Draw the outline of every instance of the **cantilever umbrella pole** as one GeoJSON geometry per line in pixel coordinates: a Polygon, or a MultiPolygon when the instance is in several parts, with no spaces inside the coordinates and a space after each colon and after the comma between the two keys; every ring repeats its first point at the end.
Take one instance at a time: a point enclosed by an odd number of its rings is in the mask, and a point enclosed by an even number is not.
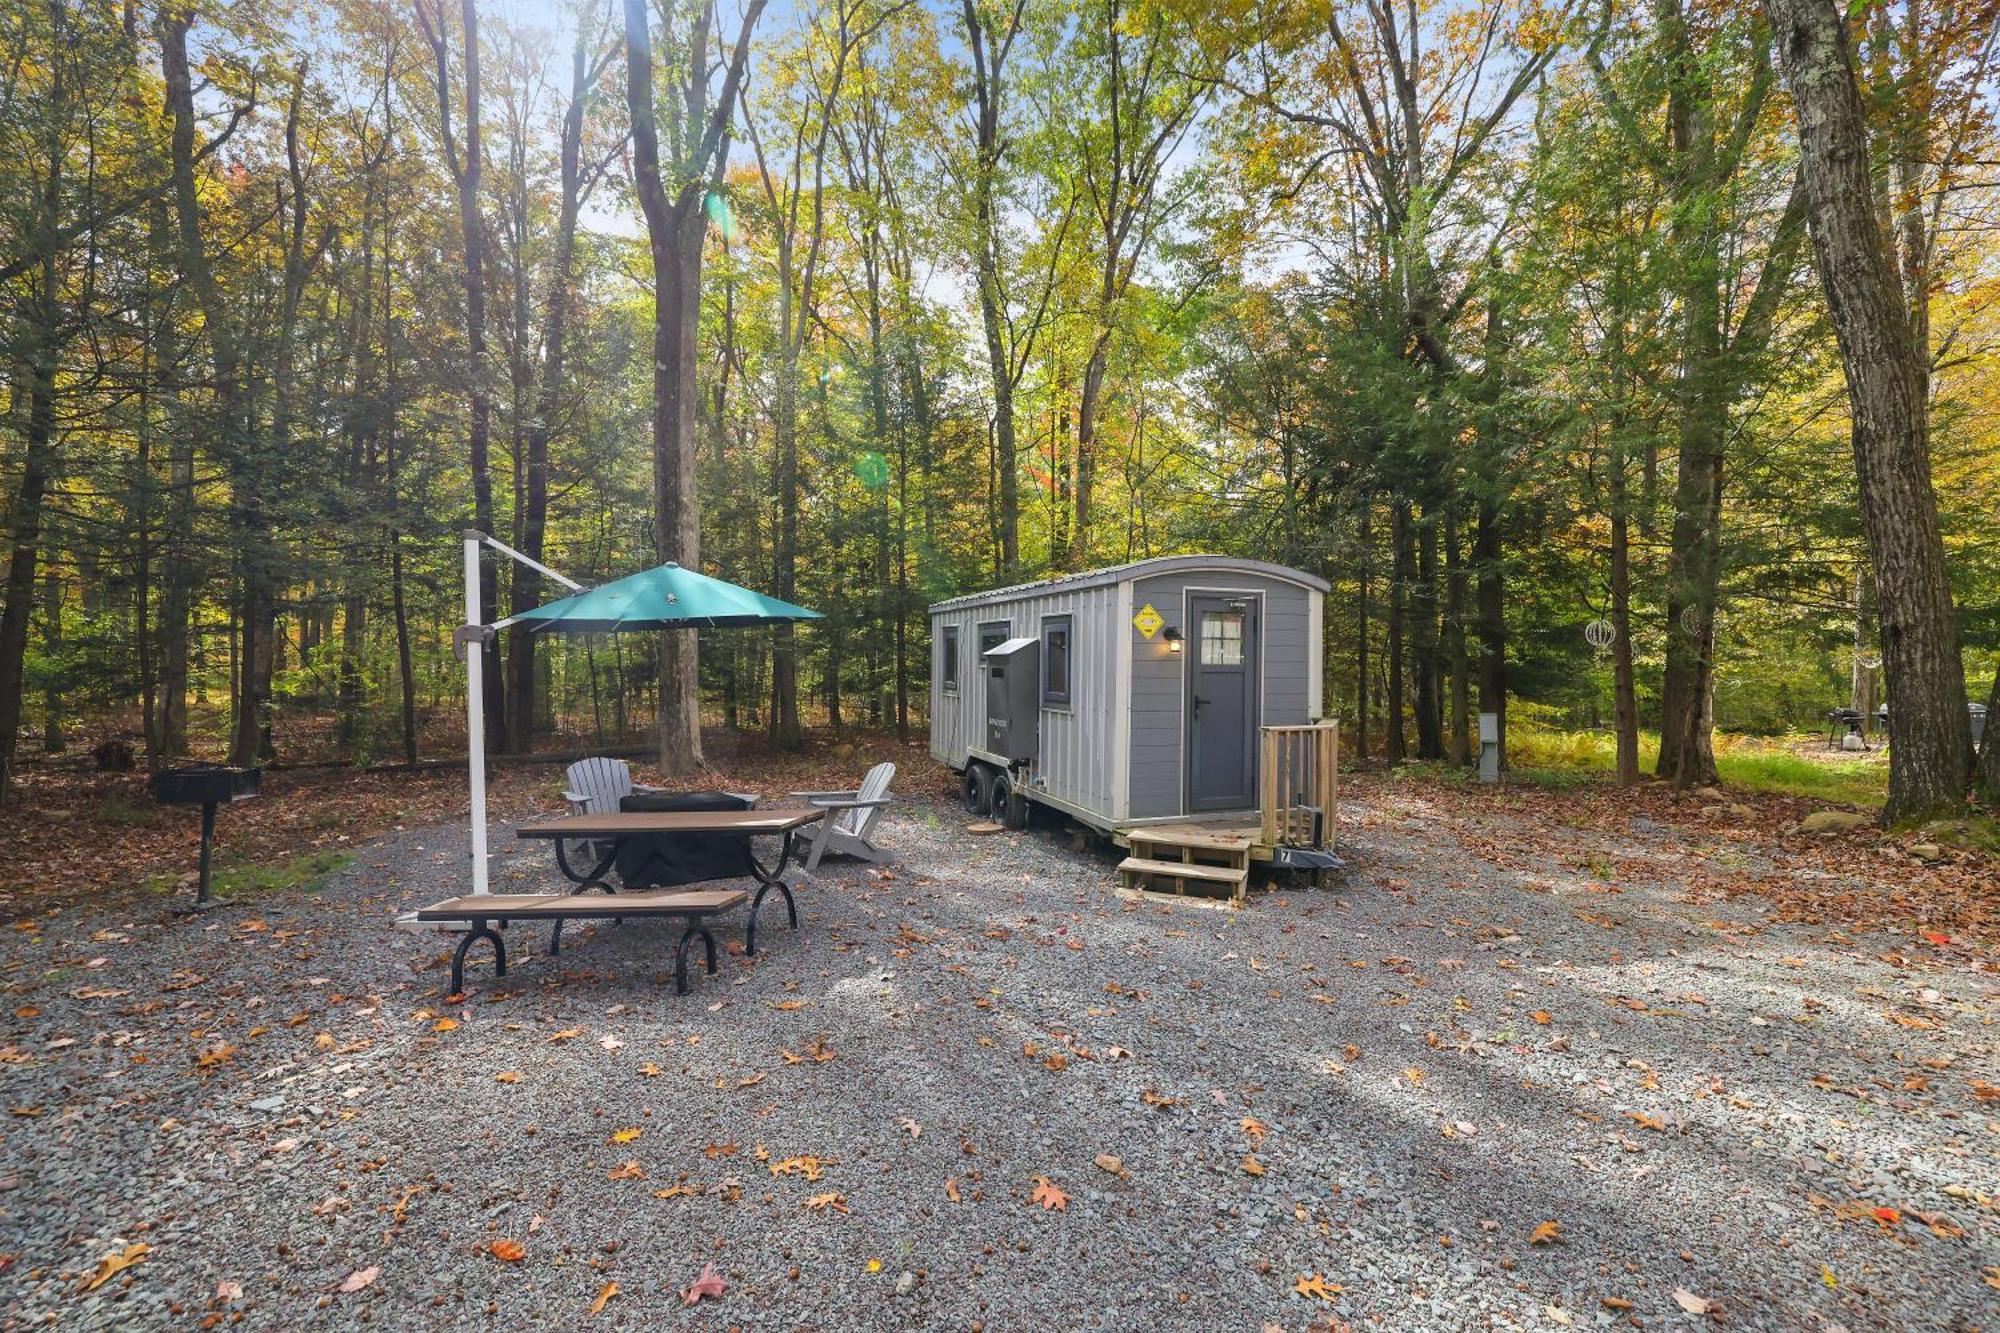
{"type": "Polygon", "coordinates": [[[479,587],[480,545],[485,545],[573,590],[581,590],[581,585],[475,528],[463,529],[465,626],[456,637],[466,662],[468,773],[470,800],[469,822],[474,895],[490,893],[484,752],[485,736],[483,697],[484,643],[500,626],[482,626],[479,587]]]}

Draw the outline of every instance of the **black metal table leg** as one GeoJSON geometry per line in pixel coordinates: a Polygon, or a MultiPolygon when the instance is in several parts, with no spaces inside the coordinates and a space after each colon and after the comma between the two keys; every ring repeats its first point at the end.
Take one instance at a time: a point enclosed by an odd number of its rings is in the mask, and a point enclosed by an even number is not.
{"type": "MultiPolygon", "coordinates": [[[[616,889],[604,876],[611,867],[625,840],[622,836],[608,840],[608,849],[597,865],[584,876],[578,877],[569,865],[563,849],[564,839],[554,839],[557,862],[560,870],[576,887],[571,891],[573,896],[595,888],[615,896],[616,889]]],[[[559,955],[562,930],[565,923],[563,918],[556,918],[552,930],[550,946],[551,957],[559,955]]],[[[615,923],[622,924],[622,919],[614,918],[615,923]]]]}
{"type": "Polygon", "coordinates": [[[789,924],[795,930],[798,926],[798,915],[794,896],[782,877],[795,852],[795,834],[788,829],[783,836],[779,855],[774,866],[768,870],[758,861],[753,852],[748,858],[759,887],[752,901],[746,933],[746,956],[754,957],[756,953],[755,937],[758,913],[766,894],[775,888],[784,898],[787,906],[789,924]]]}
{"type": "Polygon", "coordinates": [[[465,959],[473,942],[483,937],[491,942],[495,952],[495,978],[504,978],[506,971],[506,950],[502,937],[489,926],[487,918],[479,918],[472,921],[471,927],[456,947],[451,963],[450,994],[460,994],[463,990],[463,969],[465,959]]]}

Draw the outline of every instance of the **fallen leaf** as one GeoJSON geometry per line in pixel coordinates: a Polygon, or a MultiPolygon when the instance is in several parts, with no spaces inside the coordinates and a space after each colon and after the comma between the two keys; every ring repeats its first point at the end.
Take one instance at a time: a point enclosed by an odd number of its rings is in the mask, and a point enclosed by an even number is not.
{"type": "Polygon", "coordinates": [[[457,1029],[460,1025],[458,1021],[448,1017],[438,1019],[434,1025],[433,1030],[437,1032],[447,1032],[457,1029]]]}
{"type": "Polygon", "coordinates": [[[1045,1210],[1064,1211],[1069,1197],[1046,1176],[1037,1176],[1030,1198],[1030,1203],[1039,1203],[1045,1210]]]}
{"type": "Polygon", "coordinates": [[[719,1301],[724,1293],[724,1284],[713,1263],[706,1264],[697,1279],[691,1286],[680,1293],[684,1306],[693,1306],[705,1297],[713,1298],[719,1301]]]}
{"type": "Polygon", "coordinates": [[[607,1179],[616,1180],[645,1179],[645,1172],[636,1159],[630,1159],[612,1170],[607,1179]]]}
{"type": "Polygon", "coordinates": [[[243,1295],[243,1288],[240,1282],[225,1279],[218,1282],[216,1290],[216,1299],[223,1301],[231,1301],[241,1299],[243,1295]]]}
{"type": "Polygon", "coordinates": [[[364,1269],[353,1270],[340,1284],[338,1290],[343,1294],[352,1294],[368,1287],[376,1281],[381,1271],[379,1266],[370,1266],[364,1269]]]}
{"type": "Polygon", "coordinates": [[[1559,1221],[1549,1220],[1538,1225],[1530,1234],[1529,1242],[1532,1246],[1552,1243],[1560,1237],[1562,1226],[1559,1221]]]}
{"type": "Polygon", "coordinates": [[[494,1075],[495,1080],[502,1083],[511,1084],[521,1082],[522,1074],[517,1071],[501,1071],[494,1075]]]}
{"type": "Polygon", "coordinates": [[[1111,1174],[1123,1176],[1126,1172],[1121,1158],[1115,1155],[1106,1153],[1100,1153],[1094,1157],[1094,1163],[1098,1168],[1111,1174]]]}
{"type": "Polygon", "coordinates": [[[953,1203],[959,1203],[963,1201],[955,1178],[948,1178],[945,1184],[945,1194],[953,1203]]]}
{"type": "Polygon", "coordinates": [[[603,1286],[588,1309],[587,1314],[593,1316],[602,1312],[611,1299],[617,1295],[620,1289],[618,1283],[614,1281],[610,1281],[603,1286]]]}
{"type": "Polygon", "coordinates": [[[1293,1290],[1297,1295],[1329,1301],[1334,1301],[1344,1288],[1341,1284],[1329,1284],[1320,1274],[1315,1273],[1308,1275],[1302,1275],[1296,1280],[1293,1290]]]}
{"type": "Polygon", "coordinates": [[[847,1214],[851,1211],[843,1195],[837,1192],[828,1192],[810,1196],[803,1205],[806,1211],[830,1211],[847,1214]]]}
{"type": "Polygon", "coordinates": [[[1261,1177],[1267,1173],[1266,1167],[1251,1154],[1246,1154],[1239,1165],[1243,1174],[1255,1177],[1261,1177]]]}
{"type": "Polygon", "coordinates": [[[521,1262],[525,1255],[525,1248],[520,1242],[505,1238],[499,1238],[490,1242],[487,1248],[493,1256],[505,1262],[516,1263],[521,1262]]]}
{"type": "Polygon", "coordinates": [[[643,1130],[638,1127],[629,1127],[615,1131],[608,1142],[621,1145],[630,1143],[642,1136],[643,1130]]]}
{"type": "Polygon", "coordinates": [[[142,1261],[151,1251],[150,1244],[139,1242],[130,1245],[121,1253],[104,1257],[82,1287],[81,1292],[94,1291],[118,1274],[142,1261]]]}
{"type": "Polygon", "coordinates": [[[1239,1127],[1244,1134],[1250,1138],[1253,1144],[1259,1144],[1268,1131],[1268,1126],[1251,1116],[1245,1116],[1239,1122],[1239,1127]]]}
{"type": "Polygon", "coordinates": [[[1683,1310],[1690,1314],[1703,1315],[1716,1313],[1719,1309],[1719,1303],[1704,1298],[1683,1287],[1676,1287],[1672,1294],[1675,1301],[1683,1310]]]}

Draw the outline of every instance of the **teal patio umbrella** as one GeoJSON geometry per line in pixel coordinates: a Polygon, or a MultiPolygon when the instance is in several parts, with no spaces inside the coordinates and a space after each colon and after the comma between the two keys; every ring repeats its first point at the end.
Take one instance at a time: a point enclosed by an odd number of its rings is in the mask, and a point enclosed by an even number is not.
{"type": "Polygon", "coordinates": [[[500,621],[496,628],[515,626],[534,632],[582,633],[743,627],[820,619],[821,613],[680,566],[671,562],[589,589],[500,621]]]}

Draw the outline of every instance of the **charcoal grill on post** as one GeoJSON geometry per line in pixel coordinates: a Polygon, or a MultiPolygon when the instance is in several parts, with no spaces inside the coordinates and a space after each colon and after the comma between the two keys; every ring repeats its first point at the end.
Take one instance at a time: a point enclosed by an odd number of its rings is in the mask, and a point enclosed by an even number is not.
{"type": "Polygon", "coordinates": [[[200,805],[202,812],[197,898],[190,911],[203,911],[212,905],[210,897],[213,838],[217,805],[252,798],[258,794],[262,769],[209,764],[195,764],[160,770],[153,775],[153,789],[157,802],[170,805],[200,805]]]}

